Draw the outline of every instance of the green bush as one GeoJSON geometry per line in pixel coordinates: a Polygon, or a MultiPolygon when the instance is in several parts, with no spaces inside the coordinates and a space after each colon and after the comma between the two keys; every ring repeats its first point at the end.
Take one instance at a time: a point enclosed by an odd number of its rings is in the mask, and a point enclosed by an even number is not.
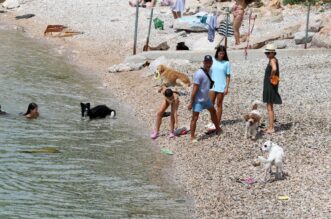
{"type": "MultiPolygon", "coordinates": [[[[297,4],[307,4],[307,0],[283,0],[283,4],[285,5],[290,4],[290,5],[297,4]]],[[[317,1],[318,0],[308,0],[313,6],[317,1]]]]}

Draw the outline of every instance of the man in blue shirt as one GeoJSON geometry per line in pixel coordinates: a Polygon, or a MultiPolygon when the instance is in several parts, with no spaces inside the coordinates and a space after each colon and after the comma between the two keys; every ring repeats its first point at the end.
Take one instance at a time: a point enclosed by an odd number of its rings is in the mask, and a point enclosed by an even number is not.
{"type": "Polygon", "coordinates": [[[193,111],[190,128],[191,132],[191,138],[192,142],[196,142],[197,140],[195,135],[196,125],[199,115],[202,110],[207,109],[210,113],[212,122],[213,122],[216,128],[213,132],[220,133],[219,121],[217,119],[216,111],[210,99],[208,94],[210,89],[213,85],[213,81],[211,80],[210,73],[210,69],[212,65],[213,61],[212,57],[209,55],[205,55],[203,63],[203,68],[201,68],[195,73],[194,77],[193,88],[190,102],[188,106],[188,109],[193,111]]]}

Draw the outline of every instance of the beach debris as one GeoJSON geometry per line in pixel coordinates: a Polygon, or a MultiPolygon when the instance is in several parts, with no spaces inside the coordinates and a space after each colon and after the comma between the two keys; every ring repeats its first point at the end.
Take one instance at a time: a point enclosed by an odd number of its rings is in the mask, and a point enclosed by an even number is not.
{"type": "Polygon", "coordinates": [[[39,154],[49,154],[60,153],[60,150],[56,149],[58,148],[50,147],[44,147],[42,148],[30,150],[25,150],[20,152],[23,153],[39,154]]]}
{"type": "Polygon", "coordinates": [[[0,13],[6,13],[6,11],[4,10],[0,10],[0,13]]]}
{"type": "Polygon", "coordinates": [[[82,34],[85,32],[73,31],[69,30],[67,31],[63,31],[69,27],[62,25],[48,25],[45,30],[44,32],[44,36],[49,35],[49,34],[54,37],[70,37],[76,35],[82,34]],[[56,33],[55,35],[53,34],[56,33]]]}
{"type": "Polygon", "coordinates": [[[15,17],[17,20],[22,19],[27,19],[31,18],[35,16],[35,14],[26,14],[24,15],[17,16],[15,17]]]}
{"type": "Polygon", "coordinates": [[[158,29],[163,30],[164,28],[164,21],[163,21],[157,17],[154,19],[153,20],[153,21],[155,29],[158,29]]]}
{"type": "Polygon", "coordinates": [[[143,51],[154,51],[158,50],[161,51],[168,50],[170,48],[168,44],[166,43],[168,42],[163,42],[158,45],[159,46],[154,47],[145,45],[143,48],[143,51]]]}
{"type": "Polygon", "coordinates": [[[164,112],[162,116],[163,117],[169,117],[171,114],[171,112],[164,112]]]}
{"type": "Polygon", "coordinates": [[[189,50],[189,47],[185,45],[185,42],[179,42],[178,44],[177,42],[176,50],[189,50]]]}
{"type": "Polygon", "coordinates": [[[1,104],[0,107],[0,115],[7,115],[7,113],[6,112],[1,110],[1,104]]]}
{"type": "Polygon", "coordinates": [[[235,181],[243,184],[246,185],[251,185],[255,183],[257,183],[257,182],[254,178],[250,177],[246,178],[240,178],[235,181]]]}
{"type": "Polygon", "coordinates": [[[278,196],[278,200],[289,200],[289,196],[285,195],[281,195],[283,196],[278,196]]]}
{"type": "Polygon", "coordinates": [[[2,0],[2,6],[7,9],[12,9],[20,7],[21,3],[22,4],[26,2],[23,0],[7,0],[3,2],[2,0]]]}
{"type": "Polygon", "coordinates": [[[169,149],[163,148],[162,150],[161,148],[161,153],[168,155],[172,155],[175,153],[173,151],[169,149]]]}
{"type": "Polygon", "coordinates": [[[110,67],[108,70],[109,73],[124,72],[132,71],[136,71],[141,69],[147,66],[149,66],[149,62],[147,61],[140,63],[126,63],[116,64],[110,67]]]}
{"type": "Polygon", "coordinates": [[[186,127],[181,127],[183,128],[179,128],[174,131],[174,134],[177,136],[184,135],[188,133],[188,131],[186,127]]]}
{"type": "Polygon", "coordinates": [[[255,160],[255,162],[254,160],[252,164],[254,164],[252,165],[256,167],[261,165],[261,162],[258,160],[255,160]]]}

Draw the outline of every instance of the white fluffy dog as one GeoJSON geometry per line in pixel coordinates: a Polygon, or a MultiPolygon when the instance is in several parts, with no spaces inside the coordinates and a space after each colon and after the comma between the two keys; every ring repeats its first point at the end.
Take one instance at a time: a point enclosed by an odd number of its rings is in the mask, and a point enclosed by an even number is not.
{"type": "Polygon", "coordinates": [[[282,148],[278,145],[275,143],[270,141],[266,141],[261,148],[261,151],[264,152],[268,152],[269,154],[268,158],[266,159],[262,156],[260,156],[258,157],[259,161],[265,164],[266,171],[265,180],[267,180],[268,173],[271,173],[272,166],[275,166],[276,168],[276,179],[280,179],[283,178],[283,164],[284,152],[282,148]]]}
{"type": "Polygon", "coordinates": [[[257,110],[259,104],[261,104],[261,102],[259,101],[254,101],[252,106],[252,110],[244,116],[244,118],[246,122],[245,133],[245,137],[248,138],[256,139],[258,128],[262,117],[261,113],[257,110]]]}

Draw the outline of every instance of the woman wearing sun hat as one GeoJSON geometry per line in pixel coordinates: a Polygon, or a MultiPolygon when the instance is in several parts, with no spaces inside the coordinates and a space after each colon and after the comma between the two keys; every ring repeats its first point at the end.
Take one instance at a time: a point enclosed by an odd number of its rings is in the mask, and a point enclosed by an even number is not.
{"type": "Polygon", "coordinates": [[[265,133],[271,134],[275,132],[274,127],[274,122],[275,118],[273,108],[273,104],[282,104],[282,100],[278,92],[279,74],[279,67],[278,60],[275,58],[276,54],[276,49],[274,45],[272,44],[268,44],[265,49],[265,54],[269,60],[268,64],[265,70],[264,82],[263,91],[263,103],[267,103],[268,117],[268,127],[265,131],[267,132],[265,133]]]}

